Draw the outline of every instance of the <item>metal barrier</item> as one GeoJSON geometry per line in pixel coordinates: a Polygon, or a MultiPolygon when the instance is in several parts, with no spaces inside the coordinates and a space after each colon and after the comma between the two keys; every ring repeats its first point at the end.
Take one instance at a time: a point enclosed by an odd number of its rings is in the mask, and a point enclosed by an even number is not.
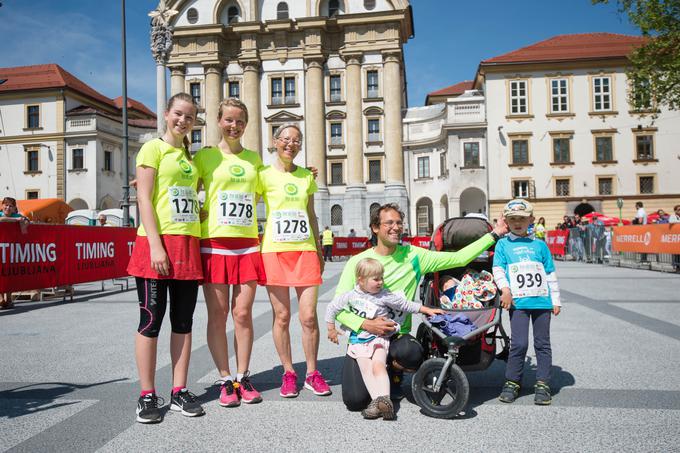
{"type": "Polygon", "coordinates": [[[601,225],[590,225],[590,224],[569,229],[569,237],[567,243],[566,255],[570,256],[572,260],[594,263],[604,263],[606,258],[611,255],[611,232],[607,230],[605,226],[601,225]]]}

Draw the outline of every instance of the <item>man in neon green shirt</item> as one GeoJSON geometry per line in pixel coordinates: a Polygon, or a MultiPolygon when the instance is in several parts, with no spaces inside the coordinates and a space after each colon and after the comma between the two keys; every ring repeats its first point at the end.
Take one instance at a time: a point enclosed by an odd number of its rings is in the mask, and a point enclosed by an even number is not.
{"type": "Polygon", "coordinates": [[[324,261],[332,261],[333,234],[327,225],[321,235],[322,237],[322,243],[323,249],[324,261]]]}
{"type": "MultiPolygon", "coordinates": [[[[407,300],[413,300],[423,274],[466,265],[477,257],[508,231],[505,221],[501,219],[491,232],[457,252],[436,252],[409,245],[405,246],[398,244],[403,230],[403,221],[404,215],[396,204],[387,204],[380,207],[371,217],[371,229],[377,237],[377,245],[351,258],[345,266],[336,290],[336,296],[355,288],[355,266],[363,258],[374,258],[384,266],[383,287],[393,292],[403,292],[407,300]]],[[[420,359],[412,357],[419,352],[420,345],[409,334],[411,327],[411,314],[395,313],[391,314],[390,319],[382,317],[371,320],[360,317],[348,311],[342,311],[335,319],[353,331],[365,330],[376,335],[386,335],[395,331],[397,325],[401,326],[399,341],[391,344],[399,343],[399,352],[409,356],[403,361],[392,352],[392,359],[409,369],[422,360],[422,350],[420,359]]],[[[351,410],[362,410],[371,399],[364,385],[356,361],[346,356],[343,372],[342,390],[344,404],[351,410]]]]}

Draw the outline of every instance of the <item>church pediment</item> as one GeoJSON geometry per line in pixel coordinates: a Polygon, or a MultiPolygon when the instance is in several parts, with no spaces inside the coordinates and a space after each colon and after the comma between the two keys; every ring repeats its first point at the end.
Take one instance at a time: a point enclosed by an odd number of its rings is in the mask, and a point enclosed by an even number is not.
{"type": "Polygon", "coordinates": [[[284,110],[276,113],[268,117],[265,117],[265,121],[270,122],[280,123],[289,122],[297,122],[303,120],[303,116],[294,114],[290,112],[284,110]]]}

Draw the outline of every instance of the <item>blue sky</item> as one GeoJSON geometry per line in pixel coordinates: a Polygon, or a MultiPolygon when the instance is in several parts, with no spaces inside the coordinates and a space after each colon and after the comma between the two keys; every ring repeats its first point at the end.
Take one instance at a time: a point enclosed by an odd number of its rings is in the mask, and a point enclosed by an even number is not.
{"type": "MultiPolygon", "coordinates": [[[[592,5],[590,0],[487,0],[479,3],[467,0],[410,0],[414,10],[415,36],[405,47],[409,106],[422,106],[427,93],[473,77],[479,62],[559,34],[601,32],[639,34],[626,17],[619,14],[615,5],[592,5]]],[[[121,61],[120,0],[2,0],[0,11],[0,67],[57,63],[108,97],[118,97],[121,93],[120,70],[121,61]]],[[[149,50],[149,20],[147,13],[157,5],[157,0],[127,0],[128,95],[155,109],[155,65],[149,50]]]]}

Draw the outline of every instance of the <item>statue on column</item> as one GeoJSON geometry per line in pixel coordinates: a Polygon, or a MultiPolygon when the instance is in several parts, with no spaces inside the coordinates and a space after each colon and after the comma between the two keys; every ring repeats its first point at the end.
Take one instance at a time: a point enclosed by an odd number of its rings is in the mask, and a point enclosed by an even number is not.
{"type": "Polygon", "coordinates": [[[151,49],[154,60],[159,64],[166,64],[173,45],[172,39],[174,30],[169,21],[174,15],[178,14],[178,10],[169,9],[166,4],[165,0],[160,0],[157,9],[152,11],[148,14],[151,18],[151,49]]]}

